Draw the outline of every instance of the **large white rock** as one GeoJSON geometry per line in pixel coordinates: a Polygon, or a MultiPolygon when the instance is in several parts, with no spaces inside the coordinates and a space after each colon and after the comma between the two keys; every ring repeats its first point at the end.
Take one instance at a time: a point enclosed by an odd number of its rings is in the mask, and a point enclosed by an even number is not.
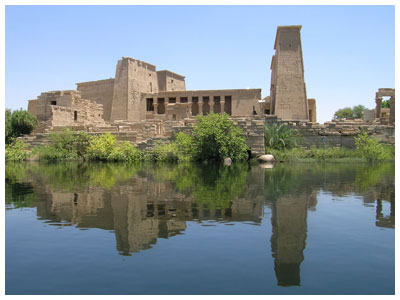
{"type": "Polygon", "coordinates": [[[262,155],[258,157],[258,160],[264,162],[275,162],[275,159],[273,155],[271,154],[264,154],[266,155],[262,155]]]}
{"type": "Polygon", "coordinates": [[[224,165],[226,166],[230,166],[232,163],[232,159],[229,157],[228,157],[224,159],[224,165]]]}

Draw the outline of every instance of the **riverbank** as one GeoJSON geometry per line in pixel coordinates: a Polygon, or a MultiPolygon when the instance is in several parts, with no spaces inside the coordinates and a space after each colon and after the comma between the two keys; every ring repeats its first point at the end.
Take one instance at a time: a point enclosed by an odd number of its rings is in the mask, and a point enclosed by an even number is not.
{"type": "Polygon", "coordinates": [[[377,160],[380,161],[395,162],[395,147],[387,145],[379,145],[379,151],[375,151],[375,153],[367,155],[360,148],[356,149],[338,148],[334,147],[320,148],[313,147],[309,149],[299,148],[294,148],[287,150],[266,149],[268,154],[272,154],[277,162],[310,162],[310,163],[323,161],[330,162],[365,162],[377,160]],[[373,155],[377,159],[371,159],[373,155]]]}

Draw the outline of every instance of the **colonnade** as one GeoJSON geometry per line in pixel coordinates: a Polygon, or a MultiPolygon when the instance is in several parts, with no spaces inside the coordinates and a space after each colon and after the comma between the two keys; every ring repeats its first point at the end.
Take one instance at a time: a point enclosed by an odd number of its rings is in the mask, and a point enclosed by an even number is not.
{"type": "Polygon", "coordinates": [[[202,115],[206,113],[225,113],[231,114],[231,109],[226,109],[224,104],[228,101],[231,101],[232,97],[230,96],[194,96],[192,97],[179,97],[180,101],[179,102],[175,102],[178,97],[165,97],[155,98],[155,101],[153,101],[154,113],[159,115],[159,106],[164,104],[165,110],[164,114],[167,114],[167,106],[172,105],[179,105],[188,107],[187,111],[189,115],[198,115],[196,114],[202,115]],[[197,103],[198,110],[193,114],[193,106],[197,103]],[[205,106],[207,103],[209,107],[209,111],[205,111],[205,106]],[[181,99],[185,99],[184,103],[181,99]],[[219,109],[217,108],[219,103],[219,109]],[[161,100],[163,102],[158,102],[161,100]],[[165,101],[168,100],[168,102],[165,101]]]}

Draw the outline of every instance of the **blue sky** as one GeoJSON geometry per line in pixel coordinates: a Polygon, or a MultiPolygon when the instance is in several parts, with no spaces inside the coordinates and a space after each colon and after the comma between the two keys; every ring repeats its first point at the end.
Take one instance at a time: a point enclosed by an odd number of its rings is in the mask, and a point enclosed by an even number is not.
{"type": "Polygon", "coordinates": [[[302,25],[302,39],[307,97],[317,99],[317,122],[329,121],[338,108],[362,104],[369,108],[374,108],[375,91],[383,87],[395,87],[395,6],[6,6],[6,108],[27,108],[27,100],[36,98],[42,92],[52,90],[75,89],[77,82],[96,80],[114,77],[117,60],[126,55],[156,65],[158,70],[167,69],[186,76],[186,89],[262,88],[262,97],[269,96],[270,76],[270,67],[277,25],[302,25]]]}

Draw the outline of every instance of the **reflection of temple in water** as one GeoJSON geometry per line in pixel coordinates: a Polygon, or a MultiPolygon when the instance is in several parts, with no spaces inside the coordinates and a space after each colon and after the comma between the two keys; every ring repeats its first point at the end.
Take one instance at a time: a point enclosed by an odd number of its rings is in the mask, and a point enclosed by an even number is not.
{"type": "Polygon", "coordinates": [[[146,176],[142,177],[135,176],[125,183],[116,185],[109,190],[98,187],[91,187],[75,191],[74,193],[56,191],[45,185],[35,189],[38,194],[37,213],[41,219],[50,220],[52,224],[59,226],[75,225],[79,228],[99,228],[107,230],[114,230],[116,238],[116,245],[118,252],[124,255],[149,248],[160,238],[167,238],[181,234],[186,228],[186,221],[220,220],[231,221],[245,221],[260,222],[262,215],[263,193],[263,169],[255,168],[248,177],[248,181],[244,187],[246,196],[254,195],[246,198],[234,197],[228,207],[219,208],[209,207],[204,204],[198,204],[191,194],[189,195],[175,191],[169,182],[156,182],[146,176]]]}
{"type": "Polygon", "coordinates": [[[304,258],[303,253],[306,245],[307,231],[307,210],[315,206],[317,201],[317,191],[312,191],[311,193],[292,195],[279,196],[277,199],[272,201],[272,216],[271,220],[273,228],[273,233],[271,239],[272,254],[274,258],[275,272],[278,283],[278,285],[285,286],[300,285],[300,265],[304,258]]]}
{"type": "MultiPolygon", "coordinates": [[[[307,235],[307,218],[308,210],[315,210],[318,192],[322,190],[335,196],[358,195],[365,205],[376,206],[376,226],[380,227],[395,228],[395,210],[394,183],[392,179],[382,180],[370,188],[361,188],[355,184],[355,172],[340,172],[327,175],[328,180],[318,172],[314,175],[302,167],[301,173],[304,177],[299,177],[298,172],[291,173],[289,169],[275,169],[281,173],[269,174],[263,169],[256,166],[244,171],[245,183],[239,181],[243,192],[227,193],[233,195],[231,201],[222,207],[213,205],[213,198],[200,201],[193,188],[188,191],[178,191],[173,181],[163,180],[158,181],[154,179],[157,171],[152,170],[143,172],[115,185],[109,189],[98,187],[77,188],[74,192],[66,192],[51,188],[50,184],[40,180],[40,176],[34,178],[32,184],[38,200],[35,204],[38,216],[52,225],[61,226],[69,226],[74,225],[79,228],[96,228],[111,230],[115,233],[117,251],[123,255],[150,248],[161,238],[168,238],[184,233],[188,221],[200,221],[213,220],[227,222],[231,221],[260,223],[263,215],[264,205],[271,207],[272,235],[270,239],[275,272],[278,285],[283,286],[300,285],[300,268],[303,261],[307,235]]],[[[208,193],[206,197],[217,197],[212,193],[208,193]]],[[[226,187],[236,186],[228,181],[226,187]]],[[[205,188],[201,184],[197,188],[205,188]]],[[[213,187],[208,187],[213,193],[213,187]]]]}

